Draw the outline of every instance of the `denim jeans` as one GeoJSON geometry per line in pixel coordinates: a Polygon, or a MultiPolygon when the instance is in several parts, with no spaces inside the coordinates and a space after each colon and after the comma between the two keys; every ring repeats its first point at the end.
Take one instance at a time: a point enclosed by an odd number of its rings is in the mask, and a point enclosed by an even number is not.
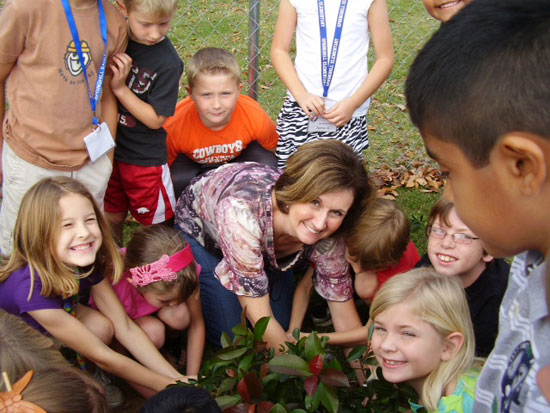
{"type": "MultiPolygon", "coordinates": [[[[213,345],[220,347],[220,339],[223,331],[227,332],[233,339],[232,328],[240,323],[242,310],[236,294],[226,289],[214,275],[214,270],[222,258],[221,251],[219,255],[213,254],[202,246],[199,242],[187,234],[182,233],[190,245],[196,261],[201,265],[200,284],[202,307],[206,330],[206,339],[213,345]]],[[[270,303],[275,318],[286,331],[289,325],[294,289],[293,270],[268,275],[270,282],[270,303]]]]}

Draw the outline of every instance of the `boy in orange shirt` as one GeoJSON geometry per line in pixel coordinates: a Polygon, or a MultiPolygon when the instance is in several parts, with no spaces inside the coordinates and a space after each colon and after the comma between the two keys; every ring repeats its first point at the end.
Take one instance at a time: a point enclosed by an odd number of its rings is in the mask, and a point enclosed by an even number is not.
{"type": "Polygon", "coordinates": [[[238,161],[255,161],[276,167],[277,163],[274,153],[278,142],[278,137],[275,124],[257,102],[250,98],[240,94],[242,87],[240,77],[241,73],[236,58],[228,51],[218,48],[205,48],[197,52],[192,58],[187,69],[188,87],[189,97],[178,103],[174,117],[167,120],[164,127],[168,134],[167,140],[169,159],[176,198],[194,177],[227,162],[238,161]]]}

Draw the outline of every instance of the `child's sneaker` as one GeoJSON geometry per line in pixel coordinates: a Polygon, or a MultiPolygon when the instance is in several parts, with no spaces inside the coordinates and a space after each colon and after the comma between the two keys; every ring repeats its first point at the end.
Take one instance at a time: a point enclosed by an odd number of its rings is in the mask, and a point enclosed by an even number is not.
{"type": "Polygon", "coordinates": [[[95,370],[92,376],[104,389],[105,393],[105,397],[108,404],[112,409],[119,406],[124,402],[124,398],[122,392],[118,387],[113,384],[108,376],[108,374],[98,367],[96,365],[95,370]]]}

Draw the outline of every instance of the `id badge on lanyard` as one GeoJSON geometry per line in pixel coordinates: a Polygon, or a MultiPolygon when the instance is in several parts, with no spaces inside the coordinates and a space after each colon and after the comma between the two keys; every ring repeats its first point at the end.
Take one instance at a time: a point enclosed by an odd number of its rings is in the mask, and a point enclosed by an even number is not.
{"type": "MultiPolygon", "coordinates": [[[[323,117],[317,116],[313,119],[309,119],[308,128],[308,132],[335,132],[337,129],[336,125],[333,124],[323,117]]],[[[337,102],[331,99],[325,98],[325,109],[328,110],[334,106],[337,102]]]]}
{"type": "MultiPolygon", "coordinates": [[[[342,33],[343,24],[348,0],[341,0],[338,13],[330,57],[328,55],[328,45],[326,23],[325,3],[324,0],[318,0],[318,12],[320,32],[321,64],[321,77],[323,88],[323,96],[327,109],[333,106],[336,102],[331,102],[327,99],[328,93],[333,76],[342,33]]],[[[326,118],[318,117],[313,120],[309,120],[308,131],[313,132],[333,132],[337,130],[336,126],[325,119],[326,118]]]]}
{"type": "Polygon", "coordinates": [[[69,0],[61,0],[77,52],[84,77],[85,77],[93,118],[92,132],[84,138],[84,140],[91,162],[94,162],[101,157],[114,148],[115,144],[107,124],[103,121],[100,125],[97,115],[97,104],[100,100],[106,69],[108,40],[107,27],[107,21],[103,5],[102,0],[98,0],[98,7],[101,33],[104,44],[104,52],[101,64],[99,69],[93,95],[91,90],[84,58],[82,51],[82,47],[75,21],[70,5],[69,0]]]}

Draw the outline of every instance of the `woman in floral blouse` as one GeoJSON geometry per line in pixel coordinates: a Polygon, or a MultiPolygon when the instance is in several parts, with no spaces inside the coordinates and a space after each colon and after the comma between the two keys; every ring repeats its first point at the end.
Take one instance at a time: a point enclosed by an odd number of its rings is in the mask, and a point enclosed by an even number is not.
{"type": "Polygon", "coordinates": [[[202,270],[200,277],[202,302],[208,341],[219,346],[222,332],[228,332],[239,323],[242,309],[246,307],[247,318],[253,324],[265,316],[272,316],[263,339],[277,351],[287,338],[285,333],[290,317],[294,285],[292,269],[307,268],[308,263],[315,267],[315,288],[322,297],[334,303],[330,308],[336,329],[343,330],[361,325],[352,298],[353,290],[342,237],[353,227],[365,204],[371,199],[374,192],[361,162],[350,147],[336,140],[323,140],[304,145],[289,159],[285,172],[258,163],[232,163],[224,165],[203,175],[188,186],[181,195],[176,208],[176,227],[184,233],[202,270]]]}

